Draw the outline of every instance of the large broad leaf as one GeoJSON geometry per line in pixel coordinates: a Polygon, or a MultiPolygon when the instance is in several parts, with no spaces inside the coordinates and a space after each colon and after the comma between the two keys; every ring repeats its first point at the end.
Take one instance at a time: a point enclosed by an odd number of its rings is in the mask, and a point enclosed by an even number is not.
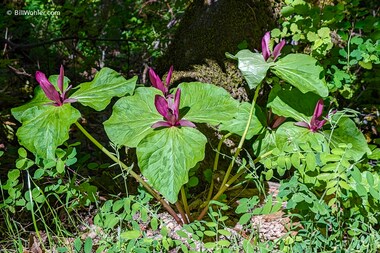
{"type": "Polygon", "coordinates": [[[103,110],[110,102],[113,97],[121,97],[127,94],[132,94],[136,84],[137,78],[138,77],[134,77],[128,80],[127,80],[117,72],[109,68],[102,68],[96,75],[94,79],[90,82],[83,83],[78,86],[79,90],[78,90],[73,94],[70,97],[78,100],[82,104],[90,107],[98,111],[103,110]]]}
{"type": "Polygon", "coordinates": [[[318,132],[313,132],[306,128],[294,125],[294,122],[284,122],[276,131],[276,146],[281,150],[285,149],[289,152],[300,149],[300,146],[305,144],[312,148],[315,151],[324,152],[329,150],[327,141],[325,137],[322,133],[318,132]]]}
{"type": "Polygon", "coordinates": [[[280,116],[289,117],[299,121],[309,122],[314,111],[316,104],[320,97],[313,93],[309,92],[304,94],[297,89],[290,86],[282,87],[279,85],[275,85],[272,89],[269,95],[268,102],[267,106],[271,108],[273,113],[280,116]]]}
{"type": "Polygon", "coordinates": [[[256,88],[262,81],[265,77],[269,68],[273,63],[267,63],[263,57],[261,53],[254,53],[249,50],[245,49],[240,51],[236,54],[237,55],[230,57],[238,60],[238,66],[248,84],[250,89],[256,88]]]}
{"type": "Polygon", "coordinates": [[[181,90],[181,99],[180,108],[184,109],[185,112],[188,109],[184,119],[194,122],[201,123],[208,123],[212,125],[216,125],[224,121],[229,121],[234,117],[239,105],[239,102],[233,99],[229,93],[224,89],[211,84],[196,82],[190,83],[182,83],[178,86],[181,90]]]}
{"type": "MultiPolygon", "coordinates": [[[[43,91],[40,86],[37,86],[34,90],[34,96],[32,100],[25,104],[21,106],[14,108],[11,109],[12,114],[15,118],[16,119],[21,122],[21,118],[23,114],[27,112],[27,110],[31,108],[36,106],[48,104],[48,103],[53,102],[52,101],[48,99],[43,91]]],[[[56,90],[60,91],[59,90],[57,84],[57,82],[59,75],[53,75],[49,77],[49,81],[55,86],[56,90]]],[[[68,87],[70,80],[66,77],[64,77],[64,90],[68,87]]]]}
{"type": "Polygon", "coordinates": [[[301,54],[290,54],[280,59],[279,59],[271,69],[277,76],[286,81],[292,85],[296,87],[303,93],[312,92],[324,97],[328,96],[328,89],[325,81],[321,77],[321,73],[323,70],[323,68],[317,65],[317,61],[312,57],[307,55],[301,54]]]}
{"type": "Polygon", "coordinates": [[[12,114],[16,120],[17,120],[20,122],[23,115],[24,114],[30,109],[36,106],[40,106],[48,103],[51,102],[46,96],[41,88],[39,87],[40,86],[36,87],[34,91],[34,95],[33,99],[29,102],[21,106],[14,108],[11,109],[12,114]]]}
{"type": "Polygon", "coordinates": [[[252,147],[254,153],[257,157],[262,155],[276,148],[276,141],[275,132],[270,130],[268,130],[259,135],[257,139],[254,142],[252,147]]]}
{"type": "MultiPolygon", "coordinates": [[[[252,104],[245,102],[240,104],[238,109],[234,118],[228,121],[223,122],[220,126],[220,130],[225,130],[242,136],[243,133],[246,127],[250,111],[252,104]]],[[[255,105],[255,107],[252,119],[250,123],[249,129],[246,136],[246,139],[250,139],[254,136],[262,132],[264,128],[263,124],[265,124],[265,116],[262,112],[259,106],[255,105]]]]}
{"type": "Polygon", "coordinates": [[[25,146],[30,151],[42,158],[47,159],[55,159],[55,152],[56,148],[69,138],[69,134],[68,134],[70,126],[81,116],[79,111],[71,106],[70,104],[63,104],[65,105],[57,107],[52,105],[47,105],[35,106],[27,110],[27,113],[22,114],[20,120],[24,124],[17,130],[17,136],[21,145],[25,146]]]}
{"type": "Polygon", "coordinates": [[[338,127],[332,130],[328,130],[324,131],[326,138],[331,139],[331,143],[332,147],[337,147],[340,143],[351,144],[353,146],[349,149],[347,149],[348,155],[356,161],[362,158],[365,153],[371,153],[365,138],[361,132],[356,126],[354,122],[350,118],[342,117],[340,118],[341,114],[337,114],[333,116],[333,122],[337,122],[338,127]]]}
{"type": "Polygon", "coordinates": [[[184,127],[179,128],[175,127],[171,127],[156,130],[145,137],[138,145],[137,150],[138,164],[143,175],[148,179],[149,183],[156,189],[171,203],[175,203],[179,192],[182,186],[188,182],[188,171],[200,161],[204,159],[205,145],[207,141],[206,137],[200,132],[194,128],[184,127]]]}
{"type": "Polygon", "coordinates": [[[118,100],[113,107],[113,112],[110,118],[104,122],[105,131],[112,142],[118,145],[124,145],[130,147],[136,147],[139,142],[149,133],[153,132],[152,125],[158,121],[163,120],[163,118],[157,111],[154,104],[154,99],[156,94],[161,94],[160,90],[150,87],[149,88],[143,87],[139,87],[133,96],[124,97],[118,100]]]}

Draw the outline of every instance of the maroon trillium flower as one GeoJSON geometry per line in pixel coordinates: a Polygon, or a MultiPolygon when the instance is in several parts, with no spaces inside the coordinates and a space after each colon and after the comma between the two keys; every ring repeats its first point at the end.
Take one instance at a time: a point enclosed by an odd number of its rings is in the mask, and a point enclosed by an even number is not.
{"type": "Polygon", "coordinates": [[[35,76],[37,81],[44,92],[47,98],[54,102],[48,104],[52,104],[56,106],[61,106],[66,103],[70,103],[75,102],[78,100],[74,99],[67,98],[67,92],[72,88],[71,84],[67,89],[63,90],[64,82],[64,69],[62,65],[61,65],[59,78],[58,79],[57,84],[60,91],[57,91],[55,87],[47,78],[43,72],[37,71],[35,76]]]}
{"type": "Polygon", "coordinates": [[[155,106],[158,112],[164,117],[165,121],[159,121],[154,124],[151,126],[152,128],[165,127],[182,126],[195,127],[195,126],[192,122],[185,120],[180,120],[179,115],[179,109],[181,90],[178,88],[175,94],[174,98],[174,100],[172,96],[166,99],[160,95],[156,95],[155,98],[155,106]]]}
{"type": "Polygon", "coordinates": [[[286,119],[285,117],[276,115],[272,112],[272,109],[270,109],[267,116],[267,126],[272,130],[273,130],[279,127],[286,119]]]}
{"type": "MultiPolygon", "coordinates": [[[[319,99],[317,103],[312,117],[310,121],[310,123],[304,122],[296,122],[295,125],[308,128],[311,132],[316,132],[323,127],[323,126],[327,121],[326,119],[320,120],[320,118],[322,115],[324,104],[323,99],[319,99]]],[[[337,111],[333,111],[334,114],[337,111]]]]}
{"type": "Polygon", "coordinates": [[[281,40],[281,42],[275,46],[273,51],[272,53],[269,47],[270,37],[270,32],[267,32],[262,39],[262,43],[261,41],[262,47],[262,54],[266,62],[272,55],[273,58],[273,60],[274,62],[281,53],[280,52],[284,46],[285,44],[285,40],[281,40]]]}
{"type": "Polygon", "coordinates": [[[169,87],[172,74],[173,70],[173,66],[171,66],[168,73],[166,80],[166,83],[164,84],[161,79],[155,72],[152,67],[149,70],[149,77],[151,82],[154,87],[162,91],[166,98],[168,95],[168,87],[169,87]]]}

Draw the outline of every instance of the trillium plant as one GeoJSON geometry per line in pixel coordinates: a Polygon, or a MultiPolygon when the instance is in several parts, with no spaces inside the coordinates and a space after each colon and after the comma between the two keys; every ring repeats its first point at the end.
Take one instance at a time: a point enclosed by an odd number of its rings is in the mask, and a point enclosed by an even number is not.
{"type": "Polygon", "coordinates": [[[156,95],[155,98],[155,106],[158,112],[164,117],[165,121],[160,121],[152,125],[152,128],[163,127],[182,126],[195,127],[195,125],[191,122],[187,120],[182,120],[180,119],[179,110],[180,99],[181,93],[181,89],[177,89],[174,98],[172,96],[167,98],[163,97],[160,95],[156,95]]]}
{"type": "Polygon", "coordinates": [[[295,125],[308,128],[311,132],[315,132],[321,129],[327,121],[327,119],[320,120],[321,116],[322,116],[324,104],[323,99],[319,99],[316,105],[314,112],[310,121],[311,122],[296,122],[295,125]]]}
{"type": "Polygon", "coordinates": [[[280,53],[286,42],[284,41],[286,40],[281,40],[281,42],[274,47],[273,51],[270,50],[270,32],[267,32],[262,39],[262,43],[261,41],[262,47],[262,54],[265,61],[269,61],[268,60],[271,56],[273,59],[273,61],[275,61],[281,53],[280,53]]]}
{"type": "MultiPolygon", "coordinates": [[[[69,140],[69,129],[73,124],[112,160],[128,171],[176,220],[180,224],[190,222],[196,214],[198,219],[202,219],[213,200],[219,200],[220,196],[242,176],[247,172],[246,167],[236,163],[241,157],[240,151],[248,146],[243,146],[246,139],[253,143],[250,148],[256,156],[254,164],[263,164],[268,178],[273,167],[270,162],[282,152],[286,152],[288,146],[293,145],[290,150],[295,150],[294,145],[305,146],[312,146],[314,150],[323,150],[327,152],[342,143],[350,143],[354,161],[360,160],[369,150],[364,138],[351,119],[340,112],[331,113],[329,118],[321,119],[323,112],[323,100],[328,100],[328,91],[325,81],[321,76],[322,68],[313,57],[302,54],[289,54],[284,56],[280,53],[285,44],[285,40],[280,41],[272,51],[270,47],[271,41],[270,33],[266,33],[262,40],[262,53],[254,53],[246,49],[228,57],[238,61],[238,66],[248,85],[247,89],[254,90],[254,96],[252,102],[240,102],[232,98],[228,91],[216,85],[197,82],[180,83],[176,88],[169,88],[174,66],[169,69],[165,82],[150,67],[149,78],[152,87],[136,86],[137,76],[127,80],[121,75],[110,68],[102,68],[91,82],[69,85],[70,80],[65,76],[62,65],[58,75],[53,75],[47,78],[43,72],[37,70],[36,79],[40,85],[36,87],[34,98],[25,105],[12,109],[12,114],[23,125],[16,131],[19,142],[38,158],[55,162],[60,160],[56,153],[58,147],[69,140]],[[215,153],[215,159],[211,174],[218,170],[218,158],[223,141],[230,135],[240,136],[240,141],[227,169],[219,189],[214,189],[213,179],[199,212],[192,213],[187,203],[186,186],[189,182],[189,173],[191,169],[207,170],[202,167],[208,139],[216,136],[205,136],[197,125],[202,123],[211,126],[223,135],[215,153]],[[104,110],[114,97],[120,97],[113,106],[112,115],[103,123],[105,131],[110,141],[117,147],[136,148],[137,164],[129,167],[123,163],[88,133],[78,121],[82,114],[73,106],[78,103],[98,111],[104,110]],[[280,81],[271,83],[267,104],[263,106],[257,106],[256,101],[266,82],[267,75],[277,76],[280,81]]],[[[278,169],[279,174],[284,173],[278,169]]]]}

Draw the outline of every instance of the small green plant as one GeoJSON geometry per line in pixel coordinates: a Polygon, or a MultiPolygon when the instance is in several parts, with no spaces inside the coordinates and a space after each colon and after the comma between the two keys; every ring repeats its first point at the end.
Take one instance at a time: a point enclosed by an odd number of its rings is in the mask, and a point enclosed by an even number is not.
{"type": "Polygon", "coordinates": [[[344,1],[339,0],[334,2],[326,1],[322,1],[319,6],[304,0],[299,1],[289,0],[283,4],[281,11],[281,28],[276,28],[272,30],[272,36],[278,38],[291,38],[293,46],[291,50],[309,54],[319,59],[326,70],[326,79],[330,92],[339,92],[344,98],[351,98],[355,92],[362,84],[363,72],[373,69],[374,65],[379,65],[379,25],[374,13],[370,8],[362,8],[364,1],[357,0],[351,1],[349,5],[344,1]]]}
{"type": "MultiPolygon", "coordinates": [[[[228,57],[238,61],[238,66],[254,95],[251,102],[235,101],[227,91],[214,85],[197,82],[183,83],[174,88],[170,88],[171,68],[165,82],[150,68],[149,75],[153,87],[136,87],[136,77],[127,80],[111,68],[102,68],[91,82],[80,83],[71,94],[69,79],[65,77],[62,66],[59,75],[47,77],[40,71],[35,74],[40,86],[35,89],[35,97],[28,103],[12,110],[13,116],[23,124],[17,131],[18,141],[36,157],[35,161],[30,160],[25,149],[20,149],[16,169],[10,171],[9,179],[3,188],[10,193],[8,206],[16,205],[17,200],[31,212],[35,229],[39,238],[36,213],[42,217],[40,205],[58,192],[67,193],[66,200],[72,199],[72,205],[88,205],[95,202],[96,188],[85,181],[78,185],[60,182],[52,186],[41,188],[44,176],[57,177],[67,172],[67,168],[76,162],[76,148],[66,144],[66,149],[62,147],[69,138],[69,130],[73,125],[107,156],[141,184],[148,194],[137,201],[131,196],[116,200],[109,200],[104,203],[93,222],[107,233],[117,230],[118,241],[104,239],[102,247],[110,252],[126,251],[130,252],[134,249],[168,250],[180,245],[163,231],[159,240],[144,238],[140,224],[149,223],[153,229],[157,229],[159,222],[154,213],[144,207],[152,197],[163,206],[179,226],[190,223],[195,218],[200,222],[209,212],[211,221],[189,225],[202,224],[193,234],[193,239],[201,240],[204,248],[227,253],[232,243],[224,238],[231,235],[231,231],[224,229],[228,217],[213,207],[226,211],[227,206],[221,202],[227,196],[226,191],[240,180],[250,167],[255,171],[258,164],[263,164],[265,180],[290,174],[291,180],[283,184],[279,197],[288,200],[288,210],[298,210],[300,217],[307,217],[313,225],[305,230],[317,229],[316,238],[329,249],[328,238],[332,225],[335,238],[341,240],[351,233],[349,224],[342,221],[342,217],[362,220],[374,226],[380,219],[376,213],[379,208],[379,176],[376,171],[369,172],[360,171],[357,165],[372,153],[363,135],[350,117],[351,110],[336,111],[323,104],[329,94],[328,85],[322,75],[323,69],[314,57],[304,54],[282,54],[284,39],[274,46],[269,32],[262,38],[262,53],[254,53],[246,49],[228,57]],[[208,177],[211,181],[199,213],[192,213],[187,202],[189,183],[190,171],[198,165],[205,157],[206,136],[197,128],[197,124],[208,124],[218,128],[223,135],[217,148],[211,174],[218,172],[220,149],[224,140],[233,134],[241,138],[215,192],[213,175],[208,177]],[[78,103],[98,111],[104,110],[114,97],[120,97],[113,107],[112,114],[103,124],[106,133],[117,153],[112,153],[102,145],[78,122],[81,112],[74,105],[78,103]],[[135,148],[138,171],[122,162],[117,151],[120,147],[135,148]],[[245,140],[251,140],[253,159],[249,157],[249,163],[239,163],[245,140]],[[27,191],[22,198],[20,185],[18,181],[21,171],[25,171],[28,179],[27,191]],[[262,108],[256,103],[263,86],[268,86],[269,95],[262,108]],[[266,82],[268,74],[272,76],[271,85],[266,82]]],[[[273,205],[273,197],[269,194],[263,207],[256,207],[258,198],[242,199],[235,213],[242,214],[239,223],[246,224],[254,214],[267,214],[278,211],[281,207],[281,201],[273,205]]],[[[249,175],[260,180],[255,173],[249,175]]]]}

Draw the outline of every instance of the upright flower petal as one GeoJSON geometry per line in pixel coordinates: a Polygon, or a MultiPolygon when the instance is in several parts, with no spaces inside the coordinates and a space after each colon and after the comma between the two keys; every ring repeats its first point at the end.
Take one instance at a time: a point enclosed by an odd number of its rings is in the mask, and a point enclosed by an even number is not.
{"type": "Polygon", "coordinates": [[[323,111],[324,103],[323,99],[319,99],[317,103],[314,111],[313,116],[314,117],[317,119],[321,116],[322,116],[323,111]]]}
{"type": "Polygon", "coordinates": [[[173,70],[173,65],[172,65],[169,70],[168,74],[167,75],[166,82],[165,86],[168,88],[169,87],[172,74],[173,70]]]}
{"type": "Polygon", "coordinates": [[[46,77],[45,74],[39,71],[37,71],[35,76],[37,81],[40,85],[46,96],[51,100],[57,103],[57,105],[62,105],[60,98],[60,94],[59,93],[54,86],[50,82],[46,77]]]}
{"type": "Polygon", "coordinates": [[[285,44],[285,40],[281,40],[281,42],[275,46],[272,54],[273,56],[273,60],[274,62],[281,53],[280,52],[284,46],[285,44]]]}
{"type": "Polygon", "coordinates": [[[58,88],[60,89],[62,96],[64,93],[63,87],[64,85],[64,69],[62,65],[61,65],[60,70],[60,74],[57,82],[58,88]]]}
{"type": "Polygon", "coordinates": [[[175,94],[174,102],[173,105],[172,110],[173,108],[173,112],[177,119],[179,118],[179,110],[180,100],[181,92],[180,88],[178,88],[175,94]]]}
{"type": "Polygon", "coordinates": [[[270,36],[270,32],[266,32],[263,38],[262,39],[261,46],[262,44],[262,54],[265,60],[265,61],[269,58],[271,53],[270,52],[269,46],[270,36]]]}
{"type": "Polygon", "coordinates": [[[168,119],[169,118],[168,111],[169,110],[168,103],[165,98],[159,95],[156,95],[155,98],[155,106],[158,112],[166,119],[168,119]]]}
{"type": "Polygon", "coordinates": [[[154,87],[160,90],[166,95],[168,91],[168,88],[164,86],[164,85],[160,78],[155,72],[152,67],[151,69],[150,67],[149,71],[149,75],[150,81],[154,87]]]}

